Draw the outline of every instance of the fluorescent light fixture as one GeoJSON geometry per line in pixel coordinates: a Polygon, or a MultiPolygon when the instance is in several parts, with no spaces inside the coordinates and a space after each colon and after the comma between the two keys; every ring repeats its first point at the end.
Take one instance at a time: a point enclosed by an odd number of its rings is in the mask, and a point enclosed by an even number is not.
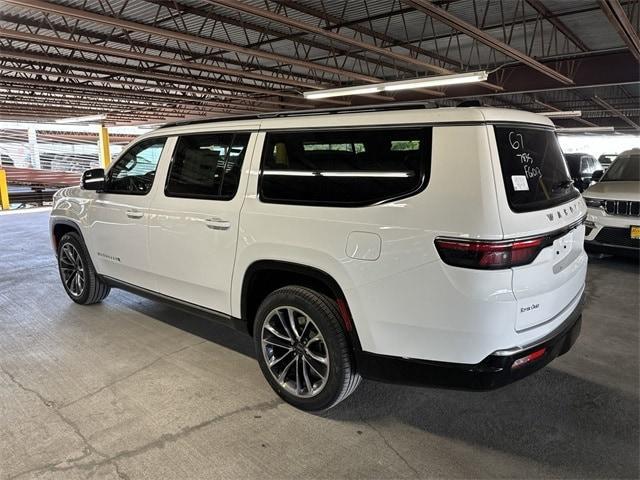
{"type": "Polygon", "coordinates": [[[564,128],[556,128],[556,133],[583,133],[606,132],[614,132],[614,127],[610,126],[604,127],[586,127],[564,128]]]}
{"type": "Polygon", "coordinates": [[[314,91],[303,92],[305,99],[319,99],[340,96],[358,95],[376,93],[387,91],[393,91],[424,88],[480,82],[487,80],[489,74],[485,71],[479,71],[457,74],[428,77],[367,85],[314,91]]]}
{"type": "Polygon", "coordinates": [[[478,72],[472,72],[457,74],[429,77],[418,79],[397,81],[384,83],[384,91],[396,91],[400,90],[424,88],[452,85],[471,83],[486,81],[489,74],[485,71],[478,72]]]}
{"type": "Polygon", "coordinates": [[[101,122],[107,119],[107,114],[100,114],[98,115],[94,115],[78,117],[74,117],[59,119],[55,119],[55,123],[65,124],[78,123],[101,122]]]}
{"type": "Polygon", "coordinates": [[[373,86],[361,86],[340,88],[323,90],[308,92],[303,92],[304,97],[307,99],[318,99],[341,96],[356,95],[361,95],[381,92],[382,88],[377,85],[373,86]]]}
{"type": "Polygon", "coordinates": [[[535,112],[541,115],[545,116],[549,118],[576,118],[581,117],[581,113],[580,109],[575,111],[559,111],[539,112],[535,112]]]}

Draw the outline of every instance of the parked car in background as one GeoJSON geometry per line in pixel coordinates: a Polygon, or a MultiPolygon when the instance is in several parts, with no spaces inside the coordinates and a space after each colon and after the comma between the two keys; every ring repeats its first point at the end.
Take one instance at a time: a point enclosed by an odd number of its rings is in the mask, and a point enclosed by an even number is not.
{"type": "Polygon", "coordinates": [[[568,154],[564,154],[574,186],[581,192],[588,188],[593,182],[592,180],[594,172],[603,169],[599,161],[594,156],[584,153],[572,153],[568,154]]]}
{"type": "Polygon", "coordinates": [[[545,117],[509,109],[473,108],[416,108],[399,110],[319,112],[283,112],[276,116],[187,122],[159,128],[135,141],[109,168],[85,171],[82,184],[56,193],[51,216],[51,233],[62,282],[69,297],[80,305],[101,302],[114,286],[170,302],[253,335],[258,361],[268,383],[286,401],[304,410],[324,410],[345,399],[357,386],[361,377],[397,382],[483,390],[499,387],[532,373],[569,350],[579,334],[588,258],[584,250],[585,203],[572,185],[552,122],[545,117]]]}
{"type": "Polygon", "coordinates": [[[584,192],[584,198],[588,207],[588,216],[586,222],[586,233],[585,244],[587,251],[637,256],[640,251],[640,149],[636,148],[619,154],[615,161],[597,184],[593,185],[584,192]]]}
{"type": "Polygon", "coordinates": [[[606,172],[611,165],[615,160],[618,155],[616,154],[602,154],[598,159],[601,165],[604,172],[606,172]]]}
{"type": "Polygon", "coordinates": [[[48,168],[55,171],[61,171],[77,173],[81,173],[91,168],[99,167],[99,158],[97,154],[56,154],[52,159],[48,168]]]}

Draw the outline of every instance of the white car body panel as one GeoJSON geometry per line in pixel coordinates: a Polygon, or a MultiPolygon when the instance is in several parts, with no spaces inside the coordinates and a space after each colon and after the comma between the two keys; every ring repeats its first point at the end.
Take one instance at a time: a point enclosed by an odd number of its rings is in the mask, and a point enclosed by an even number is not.
{"type": "Polygon", "coordinates": [[[588,262],[582,246],[584,227],[579,227],[554,241],[531,265],[501,270],[474,270],[445,265],[433,244],[436,237],[496,240],[527,237],[560,230],[583,219],[587,209],[580,197],[553,209],[517,214],[509,210],[492,126],[484,122],[521,122],[552,127],[550,119],[523,111],[480,108],[341,113],[330,118],[336,127],[379,125],[433,125],[430,179],[425,190],[408,198],[372,206],[351,208],[291,205],[262,202],[257,194],[265,131],[300,128],[327,128],[328,115],[243,120],[167,127],[147,134],[143,138],[221,131],[253,130],[237,194],[231,202],[164,197],[163,187],[171,156],[169,147],[163,152],[152,191],[137,204],[77,189],[62,190],[56,197],[51,223],[64,216],[74,219],[83,230],[98,272],[235,317],[241,317],[243,277],[253,263],[264,260],[277,260],[316,268],[332,277],[344,292],[363,351],[390,356],[469,364],[477,363],[495,351],[526,345],[543,338],[560,326],[580,299],[588,262]],[[148,233],[144,233],[145,224],[128,222],[121,212],[132,207],[143,210],[148,222],[148,233]],[[207,229],[204,220],[214,217],[230,222],[230,229],[220,231],[207,229]],[[122,259],[127,268],[95,256],[103,249],[122,259]],[[534,311],[520,311],[533,303],[541,305],[534,311]],[[137,246],[128,250],[135,237],[137,246]]]}

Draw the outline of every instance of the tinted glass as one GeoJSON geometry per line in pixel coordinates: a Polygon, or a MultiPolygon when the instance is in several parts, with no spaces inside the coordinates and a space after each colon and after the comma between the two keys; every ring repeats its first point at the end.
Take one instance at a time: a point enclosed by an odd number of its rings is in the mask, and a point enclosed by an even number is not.
{"type": "Polygon", "coordinates": [[[504,182],[510,207],[517,212],[534,211],[548,208],[558,205],[578,196],[579,192],[572,186],[569,172],[554,132],[548,129],[513,126],[494,126],[504,182]]]}
{"type": "Polygon", "coordinates": [[[264,150],[260,192],[262,201],[314,205],[349,206],[367,205],[409,195],[420,190],[426,184],[431,147],[431,128],[411,128],[407,129],[370,129],[268,133],[264,150]]]}
{"type": "Polygon", "coordinates": [[[167,138],[154,138],[139,143],[130,148],[117,162],[109,171],[105,185],[105,191],[109,193],[114,193],[144,195],[149,192],[152,187],[158,162],[165,144],[167,138]]]}
{"type": "Polygon", "coordinates": [[[622,156],[618,157],[605,174],[601,181],[640,181],[640,154],[633,154],[628,156],[622,156]]]}
{"type": "Polygon", "coordinates": [[[569,169],[570,175],[574,178],[580,176],[580,156],[573,154],[565,154],[565,159],[569,169]]]}
{"type": "Polygon", "coordinates": [[[218,133],[214,134],[194,135],[180,137],[177,143],[165,190],[166,196],[172,196],[227,200],[233,198],[237,192],[241,171],[242,164],[250,137],[250,133],[218,133]]]}

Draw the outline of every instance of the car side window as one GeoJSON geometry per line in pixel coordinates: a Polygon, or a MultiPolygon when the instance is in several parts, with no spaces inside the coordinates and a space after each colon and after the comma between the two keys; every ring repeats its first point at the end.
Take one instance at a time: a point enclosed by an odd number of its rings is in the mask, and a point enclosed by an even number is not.
{"type": "Polygon", "coordinates": [[[236,195],[240,179],[242,163],[245,156],[250,136],[249,132],[237,132],[233,133],[214,133],[182,136],[178,140],[165,187],[165,195],[169,197],[179,197],[220,200],[230,200],[236,195]]]}
{"type": "Polygon", "coordinates": [[[146,195],[151,189],[154,179],[157,166],[167,138],[154,138],[143,141],[131,147],[117,162],[108,172],[104,191],[108,193],[139,195],[146,195]]]}
{"type": "Polygon", "coordinates": [[[262,202],[318,206],[351,207],[370,205],[412,195],[424,188],[428,180],[430,162],[432,129],[428,127],[408,127],[404,128],[367,128],[343,130],[314,130],[290,132],[286,131],[267,132],[263,153],[261,177],[259,186],[260,198],[262,202]]]}

